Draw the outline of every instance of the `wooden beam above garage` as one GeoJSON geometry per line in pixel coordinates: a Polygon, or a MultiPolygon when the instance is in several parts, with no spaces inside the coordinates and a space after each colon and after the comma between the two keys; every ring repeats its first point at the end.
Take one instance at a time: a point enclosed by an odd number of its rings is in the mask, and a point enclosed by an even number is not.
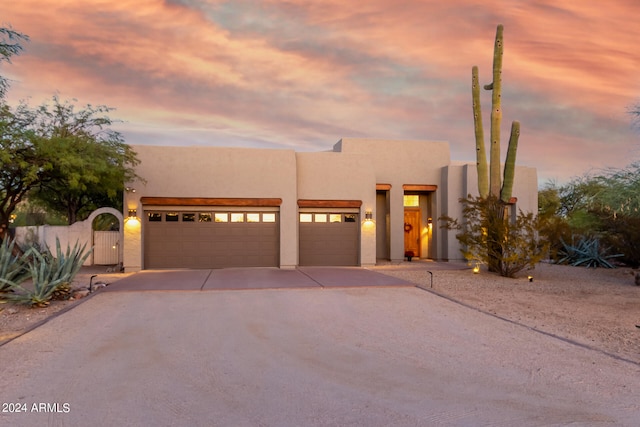
{"type": "Polygon", "coordinates": [[[298,206],[301,208],[360,208],[362,204],[362,200],[316,200],[298,199],[298,206]]]}
{"type": "Polygon", "coordinates": [[[389,184],[379,183],[377,184],[376,185],[376,190],[381,191],[387,191],[391,189],[393,185],[389,184]]]}
{"type": "Polygon", "coordinates": [[[166,206],[236,206],[259,207],[279,207],[282,203],[282,198],[191,198],[169,197],[142,197],[140,200],[143,205],[166,206]]]}

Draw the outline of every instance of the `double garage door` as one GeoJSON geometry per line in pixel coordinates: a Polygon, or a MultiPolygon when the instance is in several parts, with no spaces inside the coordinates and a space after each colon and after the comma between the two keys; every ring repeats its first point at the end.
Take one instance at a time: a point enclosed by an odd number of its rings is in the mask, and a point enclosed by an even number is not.
{"type": "Polygon", "coordinates": [[[213,268],[236,267],[279,267],[279,216],[277,211],[200,210],[144,210],[144,268],[149,269],[174,268],[213,268]]]}

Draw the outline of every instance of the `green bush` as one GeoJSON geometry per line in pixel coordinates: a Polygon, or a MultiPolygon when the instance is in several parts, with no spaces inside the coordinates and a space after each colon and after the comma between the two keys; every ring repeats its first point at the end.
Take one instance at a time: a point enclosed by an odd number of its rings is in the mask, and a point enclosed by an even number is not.
{"type": "Polygon", "coordinates": [[[610,216],[603,221],[605,225],[604,227],[606,231],[602,238],[602,242],[611,248],[611,252],[623,254],[619,257],[619,261],[630,267],[635,268],[640,267],[640,218],[626,215],[618,215],[614,217],[610,216]]]}
{"type": "Polygon", "coordinates": [[[516,273],[526,268],[533,268],[545,255],[548,251],[548,244],[539,238],[540,222],[532,213],[519,212],[514,222],[504,215],[505,206],[499,199],[491,197],[485,199],[470,197],[460,200],[464,207],[463,212],[464,221],[460,223],[457,219],[446,217],[440,219],[445,222],[444,227],[453,230],[458,230],[456,237],[463,246],[461,252],[468,261],[478,263],[487,264],[490,271],[496,272],[505,277],[514,277],[516,273]]]}

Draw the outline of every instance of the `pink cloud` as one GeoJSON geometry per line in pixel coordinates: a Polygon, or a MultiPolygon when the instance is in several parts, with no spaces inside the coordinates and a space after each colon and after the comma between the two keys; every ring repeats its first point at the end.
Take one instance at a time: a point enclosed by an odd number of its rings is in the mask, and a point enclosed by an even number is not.
{"type": "Polygon", "coordinates": [[[580,174],[580,168],[599,161],[623,167],[639,138],[630,132],[626,108],[640,97],[638,42],[640,30],[633,17],[640,15],[640,4],[632,0],[607,3],[584,1],[564,5],[545,0],[518,2],[468,0],[405,2],[374,0],[353,7],[348,2],[328,0],[250,1],[218,1],[161,0],[117,1],[25,0],[11,4],[3,18],[15,28],[32,36],[25,53],[0,71],[16,80],[10,92],[10,100],[31,96],[36,103],[58,91],[62,97],[77,97],[80,103],[107,104],[118,108],[117,115],[130,123],[122,128],[131,143],[154,143],[147,135],[171,134],[178,144],[193,141],[222,145],[230,141],[250,145],[294,146],[303,149],[325,149],[342,136],[356,136],[448,140],[462,161],[473,158],[473,127],[470,109],[470,66],[478,64],[484,84],[490,80],[495,24],[505,24],[504,95],[505,120],[503,134],[507,134],[510,119],[520,119],[524,131],[519,160],[551,174],[580,174]],[[561,166],[549,152],[558,152],[573,159],[570,166],[561,166]],[[606,157],[599,154],[608,146],[606,157]]]}

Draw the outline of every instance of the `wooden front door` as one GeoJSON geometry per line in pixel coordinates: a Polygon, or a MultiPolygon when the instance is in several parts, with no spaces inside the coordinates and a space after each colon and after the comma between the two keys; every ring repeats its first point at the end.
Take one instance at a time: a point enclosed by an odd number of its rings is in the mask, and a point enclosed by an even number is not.
{"type": "Polygon", "coordinates": [[[419,209],[405,209],[404,216],[404,241],[405,257],[408,252],[413,252],[413,257],[420,257],[420,222],[421,214],[419,209]]]}

